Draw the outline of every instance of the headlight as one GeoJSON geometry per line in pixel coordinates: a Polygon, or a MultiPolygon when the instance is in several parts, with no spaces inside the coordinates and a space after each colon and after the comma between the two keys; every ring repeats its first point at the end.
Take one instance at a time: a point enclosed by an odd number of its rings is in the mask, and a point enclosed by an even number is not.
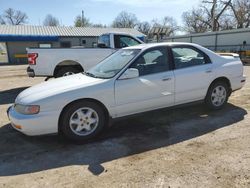
{"type": "Polygon", "coordinates": [[[39,113],[40,110],[40,106],[36,105],[27,105],[15,104],[14,107],[16,111],[22,114],[29,115],[35,114],[39,113]]]}

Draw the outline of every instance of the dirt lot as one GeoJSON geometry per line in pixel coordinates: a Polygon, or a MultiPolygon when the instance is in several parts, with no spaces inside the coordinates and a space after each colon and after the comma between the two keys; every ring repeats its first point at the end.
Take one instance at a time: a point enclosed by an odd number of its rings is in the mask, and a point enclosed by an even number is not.
{"type": "MultiPolygon", "coordinates": [[[[243,89],[232,94],[229,103],[224,110],[213,112],[209,112],[201,105],[192,106],[169,110],[165,109],[126,119],[117,123],[94,142],[80,145],[63,142],[56,136],[30,137],[25,136],[11,128],[6,113],[7,108],[14,100],[18,93],[27,87],[43,81],[45,78],[28,78],[25,74],[25,66],[0,66],[0,183],[0,187],[100,187],[232,187],[250,187],[250,118],[248,114],[250,109],[250,85],[248,81],[243,89]]],[[[245,74],[250,75],[250,67],[245,66],[245,74]]]]}

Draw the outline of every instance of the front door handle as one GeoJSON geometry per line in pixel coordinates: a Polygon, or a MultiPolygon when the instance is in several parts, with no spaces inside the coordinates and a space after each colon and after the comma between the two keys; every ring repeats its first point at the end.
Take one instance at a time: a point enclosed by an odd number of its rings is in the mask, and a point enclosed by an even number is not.
{"type": "Polygon", "coordinates": [[[213,72],[212,71],[212,69],[208,69],[204,72],[209,73],[213,72]]]}

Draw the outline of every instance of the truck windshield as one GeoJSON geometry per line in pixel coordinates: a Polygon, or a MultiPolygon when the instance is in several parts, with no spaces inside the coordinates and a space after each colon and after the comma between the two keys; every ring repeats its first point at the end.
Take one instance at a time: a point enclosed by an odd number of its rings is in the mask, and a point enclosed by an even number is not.
{"type": "Polygon", "coordinates": [[[114,77],[118,72],[134,58],[140,51],[139,49],[122,49],[114,53],[92,68],[88,71],[85,74],[93,77],[102,78],[106,79],[114,77]]]}

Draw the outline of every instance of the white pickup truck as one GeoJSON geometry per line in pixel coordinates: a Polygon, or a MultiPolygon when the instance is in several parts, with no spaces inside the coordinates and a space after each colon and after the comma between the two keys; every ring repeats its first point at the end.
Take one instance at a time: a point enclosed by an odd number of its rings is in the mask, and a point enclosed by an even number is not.
{"type": "Polygon", "coordinates": [[[99,36],[97,48],[86,48],[82,47],[64,48],[27,48],[27,51],[29,67],[27,69],[27,73],[29,77],[41,76],[46,77],[58,77],[65,76],[84,71],[86,71],[92,67],[97,64],[102,60],[113,53],[118,49],[124,47],[138,45],[144,42],[139,39],[126,33],[109,33],[99,36]]]}

